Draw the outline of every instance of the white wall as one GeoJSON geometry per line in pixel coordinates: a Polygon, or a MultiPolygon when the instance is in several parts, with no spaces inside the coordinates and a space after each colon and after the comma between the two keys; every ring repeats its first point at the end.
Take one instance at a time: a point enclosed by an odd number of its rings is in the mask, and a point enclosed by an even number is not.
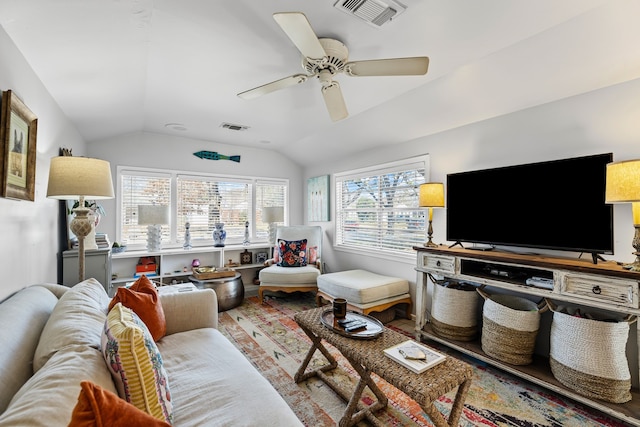
{"type": "MultiPolygon", "coordinates": [[[[276,152],[257,148],[235,146],[181,137],[175,137],[151,133],[136,133],[98,142],[88,143],[88,155],[110,161],[115,186],[117,166],[129,166],[148,167],[186,171],[216,173],[227,175],[278,178],[289,179],[290,191],[290,204],[289,221],[291,225],[302,224],[302,215],[300,207],[303,202],[302,170],[300,166],[276,152]],[[200,150],[214,151],[224,155],[241,155],[240,163],[226,160],[203,160],[192,154],[200,150]]],[[[107,213],[106,217],[101,220],[97,231],[107,233],[113,242],[117,233],[115,227],[116,212],[115,199],[101,202],[107,213]]]]}
{"type": "MultiPolygon", "coordinates": [[[[375,149],[336,161],[315,165],[304,170],[304,179],[323,174],[329,174],[423,154],[430,154],[431,180],[445,182],[448,173],[594,154],[612,152],[616,161],[640,157],[640,78],[629,82],[525,110],[379,149],[375,149]]],[[[354,268],[365,268],[375,272],[406,278],[411,282],[413,297],[416,277],[413,262],[410,264],[335,251],[331,246],[334,234],[335,200],[331,200],[331,222],[320,223],[326,231],[322,257],[330,272],[354,268]]],[[[629,204],[614,206],[614,255],[605,258],[626,262],[634,260],[631,242],[634,231],[629,204]]],[[[445,209],[434,209],[434,242],[445,243],[445,229],[445,209]]],[[[540,210],[541,220],[552,221],[554,206],[547,206],[540,210]]],[[[306,202],[303,206],[306,220],[306,202]]],[[[576,215],[581,214],[577,205],[576,215]]]]}
{"type": "Polygon", "coordinates": [[[57,281],[58,224],[58,201],[46,198],[49,166],[51,157],[57,156],[60,147],[71,148],[75,154],[82,155],[84,150],[84,142],[37,77],[4,30],[0,26],[0,91],[12,90],[38,118],[36,171],[35,202],[21,201],[0,198],[0,270],[2,274],[0,285],[0,301],[17,290],[34,283],[57,281]]]}

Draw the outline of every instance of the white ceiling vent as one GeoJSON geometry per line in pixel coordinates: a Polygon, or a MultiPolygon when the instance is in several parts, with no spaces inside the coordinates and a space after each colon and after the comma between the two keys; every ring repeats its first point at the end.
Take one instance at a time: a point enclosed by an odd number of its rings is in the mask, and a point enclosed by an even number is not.
{"type": "Polygon", "coordinates": [[[406,10],[405,6],[395,1],[391,0],[379,1],[381,0],[338,0],[334,5],[334,7],[344,12],[357,17],[374,26],[379,27],[393,19],[406,10]]]}
{"type": "Polygon", "coordinates": [[[236,131],[243,131],[249,129],[249,126],[239,125],[225,122],[220,125],[220,127],[231,130],[236,131]]]}

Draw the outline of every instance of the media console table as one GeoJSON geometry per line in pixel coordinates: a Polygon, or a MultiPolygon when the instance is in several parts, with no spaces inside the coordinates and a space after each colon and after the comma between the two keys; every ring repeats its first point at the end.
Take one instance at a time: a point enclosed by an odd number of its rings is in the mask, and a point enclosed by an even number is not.
{"type": "MultiPolygon", "coordinates": [[[[593,263],[591,259],[571,259],[493,251],[480,251],[442,246],[432,248],[415,246],[417,252],[416,313],[415,335],[418,340],[425,338],[442,344],[515,375],[603,412],[634,426],[640,426],[640,392],[635,385],[631,390],[632,400],[623,404],[615,404],[585,397],[566,387],[554,378],[549,367],[548,355],[534,355],[534,363],[522,366],[512,365],[490,357],[482,351],[480,339],[470,342],[454,341],[443,338],[433,333],[427,314],[430,309],[431,295],[428,291],[430,274],[437,279],[447,278],[509,291],[522,296],[531,296],[535,299],[544,298],[557,302],[623,314],[640,315],[639,287],[640,272],[627,271],[613,261],[593,263]],[[553,280],[553,289],[527,285],[526,280],[532,277],[540,277],[553,280]]],[[[633,367],[640,365],[640,352],[637,348],[632,356],[629,350],[627,356],[633,367]]],[[[637,368],[631,371],[632,380],[637,384],[639,373],[637,368]]],[[[635,322],[636,330],[631,330],[630,335],[640,330],[640,322],[635,322]]]]}

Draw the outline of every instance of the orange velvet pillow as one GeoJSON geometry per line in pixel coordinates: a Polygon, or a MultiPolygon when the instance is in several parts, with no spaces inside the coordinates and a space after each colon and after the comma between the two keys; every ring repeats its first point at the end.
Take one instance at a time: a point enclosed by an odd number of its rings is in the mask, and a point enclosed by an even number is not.
{"type": "Polygon", "coordinates": [[[148,414],[113,393],[98,386],[88,381],[82,381],[77,403],[73,410],[69,427],[171,427],[171,425],[148,414]]]}
{"type": "Polygon", "coordinates": [[[124,306],[134,311],[146,325],[155,341],[161,339],[166,333],[166,322],[163,309],[156,289],[152,282],[143,274],[130,288],[118,287],[116,294],[111,301],[108,308],[110,311],[119,301],[124,306]]]}

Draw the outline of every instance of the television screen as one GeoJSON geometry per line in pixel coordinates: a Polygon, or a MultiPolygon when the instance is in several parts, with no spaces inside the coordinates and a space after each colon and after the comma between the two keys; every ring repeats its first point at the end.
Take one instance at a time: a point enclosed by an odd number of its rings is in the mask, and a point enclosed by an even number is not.
{"type": "Polygon", "coordinates": [[[453,242],[549,249],[597,254],[613,254],[613,207],[605,202],[606,164],[612,162],[613,156],[609,153],[604,154],[451,174],[447,176],[446,202],[447,240],[453,242]]]}

